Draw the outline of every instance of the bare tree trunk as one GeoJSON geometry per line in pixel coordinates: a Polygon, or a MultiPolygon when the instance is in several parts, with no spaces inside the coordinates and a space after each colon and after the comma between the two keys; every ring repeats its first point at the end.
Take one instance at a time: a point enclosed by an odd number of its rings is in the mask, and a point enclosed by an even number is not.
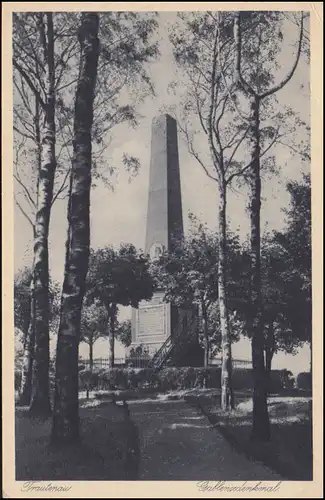
{"type": "Polygon", "coordinates": [[[205,306],[204,300],[201,301],[202,315],[203,328],[204,344],[204,354],[203,354],[205,373],[203,380],[203,388],[207,388],[207,381],[208,375],[207,370],[209,362],[209,344],[208,323],[208,317],[206,305],[205,306]]]}
{"type": "Polygon", "coordinates": [[[31,306],[30,315],[30,320],[28,330],[24,342],[23,360],[22,364],[21,377],[20,391],[19,400],[19,404],[23,406],[28,406],[31,400],[32,386],[32,373],[34,353],[35,337],[35,324],[34,320],[35,316],[34,284],[33,272],[30,287],[31,306]]]}
{"type": "Polygon", "coordinates": [[[312,375],[312,369],[313,361],[312,357],[313,358],[312,346],[312,342],[310,340],[309,348],[310,346],[310,372],[312,375]]]}
{"type": "Polygon", "coordinates": [[[93,343],[91,340],[89,343],[89,366],[91,372],[93,369],[93,343]]]}
{"type": "Polygon", "coordinates": [[[274,356],[275,350],[275,345],[274,324],[272,320],[269,323],[266,335],[267,337],[265,343],[265,363],[266,379],[267,393],[270,394],[272,389],[271,384],[271,377],[272,361],[274,356]]]}
{"type": "Polygon", "coordinates": [[[85,290],[85,282],[88,268],[90,231],[89,224],[90,191],[91,183],[91,132],[93,120],[93,105],[98,63],[99,47],[98,31],[99,27],[99,17],[97,13],[86,13],[81,14],[81,24],[78,35],[81,49],[80,74],[77,86],[75,105],[74,132],[73,147],[74,151],[72,163],[68,215],[68,221],[69,225],[66,252],[65,272],[61,303],[61,313],[57,345],[54,412],[52,430],[52,442],[65,444],[76,442],[79,438],[78,376],[78,348],[80,336],[80,326],[82,302],[85,290]]]}
{"type": "Polygon", "coordinates": [[[253,403],[253,423],[252,440],[268,441],[270,437],[270,425],[268,413],[263,344],[263,308],[261,286],[260,257],[260,217],[261,195],[260,160],[261,153],[260,148],[260,120],[259,113],[261,101],[279,91],[290,81],[296,70],[300,57],[303,37],[304,13],[301,12],[300,32],[297,53],[292,66],[285,77],[276,85],[263,93],[258,95],[254,89],[246,82],[241,72],[242,45],[241,34],[241,14],[238,10],[234,15],[234,27],[233,32],[235,47],[235,75],[239,89],[243,90],[245,94],[250,100],[250,129],[249,133],[252,150],[250,168],[251,205],[250,209],[251,231],[251,264],[252,268],[251,283],[251,305],[252,356],[254,384],[253,403]]]}
{"type": "Polygon", "coordinates": [[[251,234],[250,239],[251,279],[251,320],[252,342],[252,357],[254,384],[253,401],[253,419],[252,440],[267,441],[270,439],[270,426],[267,403],[266,378],[264,360],[264,345],[261,282],[260,245],[260,218],[261,196],[260,159],[260,125],[259,112],[260,102],[258,97],[255,96],[251,98],[251,117],[250,138],[252,150],[252,163],[250,171],[250,183],[251,193],[250,214],[251,234]]]}
{"type": "MultiPolygon", "coordinates": [[[[29,325],[26,334],[24,345],[23,361],[22,366],[20,391],[19,404],[25,406],[30,405],[32,392],[32,384],[33,364],[35,344],[35,306],[34,265],[34,261],[33,259],[32,271],[32,275],[30,287],[30,312],[29,325]]],[[[35,140],[37,147],[37,187],[36,191],[38,194],[39,177],[41,166],[41,151],[42,153],[40,134],[40,108],[38,96],[35,96],[35,114],[34,118],[35,132],[35,140]]],[[[35,225],[32,226],[33,232],[33,240],[35,241],[36,236],[35,231],[35,225]]]]}
{"type": "Polygon", "coordinates": [[[221,383],[221,408],[225,410],[234,409],[234,401],[232,385],[232,362],[231,343],[229,321],[226,286],[226,205],[227,201],[226,196],[226,184],[219,182],[219,189],[218,236],[219,251],[218,272],[218,297],[222,345],[222,360],[221,383]]]}
{"type": "Polygon", "coordinates": [[[265,368],[266,382],[267,394],[270,394],[272,391],[272,383],[271,374],[272,366],[272,362],[274,355],[274,351],[271,349],[267,348],[265,351],[265,368]]]}
{"type": "Polygon", "coordinates": [[[204,344],[204,368],[208,368],[209,360],[209,343],[208,324],[207,311],[204,303],[202,303],[202,314],[203,324],[204,344]]]}
{"type": "Polygon", "coordinates": [[[110,322],[109,329],[109,369],[114,368],[115,360],[115,331],[116,309],[116,305],[112,305],[109,310],[109,324],[110,322]]]}
{"type": "MultiPolygon", "coordinates": [[[[56,164],[55,157],[55,87],[53,19],[52,13],[46,13],[47,36],[45,41],[44,60],[46,71],[46,93],[45,112],[42,138],[42,157],[40,170],[38,178],[37,209],[35,225],[34,254],[35,318],[35,353],[33,365],[32,392],[30,407],[30,412],[39,415],[48,416],[51,412],[49,389],[49,273],[48,250],[48,241],[50,217],[53,192],[54,177],[56,164]]],[[[43,27],[43,14],[41,13],[41,23],[43,27]]]]}

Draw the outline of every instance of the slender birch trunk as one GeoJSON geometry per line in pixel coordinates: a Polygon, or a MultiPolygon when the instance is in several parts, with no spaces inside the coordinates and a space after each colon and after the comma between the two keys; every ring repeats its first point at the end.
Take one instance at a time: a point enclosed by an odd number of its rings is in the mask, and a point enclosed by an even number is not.
{"type": "Polygon", "coordinates": [[[204,344],[204,368],[208,368],[209,360],[209,345],[208,324],[207,310],[205,305],[203,301],[202,306],[202,316],[203,324],[204,344]]]}
{"type": "Polygon", "coordinates": [[[93,343],[91,340],[89,343],[89,368],[91,372],[93,369],[93,343]]]}
{"type": "MultiPolygon", "coordinates": [[[[49,268],[48,241],[50,217],[53,193],[54,177],[56,165],[55,152],[55,81],[54,48],[53,16],[50,12],[45,14],[46,18],[46,34],[41,35],[44,39],[43,43],[46,93],[44,115],[44,123],[42,129],[41,163],[38,178],[37,208],[35,224],[34,255],[34,286],[35,314],[34,320],[35,324],[35,352],[33,368],[32,393],[30,407],[30,413],[47,416],[51,413],[49,381],[49,268]]],[[[43,19],[44,14],[40,13],[40,28],[45,31],[43,19]]]]}
{"type": "Polygon", "coordinates": [[[222,360],[221,383],[221,409],[226,410],[234,409],[234,399],[232,385],[232,358],[229,320],[227,299],[226,282],[226,233],[226,208],[227,204],[226,191],[227,187],[224,182],[219,181],[219,200],[218,223],[218,249],[219,253],[218,270],[218,299],[220,318],[220,322],[222,345],[222,360]]]}
{"type": "MultiPolygon", "coordinates": [[[[31,281],[30,286],[30,315],[29,324],[24,342],[24,350],[21,377],[19,404],[25,406],[29,405],[31,401],[33,364],[35,344],[35,297],[34,288],[35,290],[34,281],[34,260],[33,260],[31,281]]],[[[41,149],[40,126],[40,108],[38,96],[35,96],[35,115],[34,119],[35,133],[35,140],[37,147],[37,187],[36,191],[38,194],[39,176],[41,165],[41,149]]],[[[35,241],[36,236],[35,231],[35,224],[33,227],[33,240],[35,241]]]]}
{"type": "Polygon", "coordinates": [[[114,368],[115,358],[115,331],[116,309],[116,305],[112,305],[109,309],[109,369],[114,368]]]}
{"type": "Polygon", "coordinates": [[[82,302],[85,290],[85,282],[88,269],[90,232],[89,219],[91,176],[91,132],[93,120],[93,105],[99,53],[99,41],[98,37],[99,23],[99,17],[97,13],[86,13],[81,13],[81,24],[78,35],[81,49],[80,74],[76,92],[73,148],[74,152],[72,161],[68,215],[68,232],[66,252],[65,272],[61,302],[61,312],[57,346],[55,387],[54,410],[52,430],[52,442],[65,444],[76,442],[79,438],[78,376],[78,348],[80,336],[80,326],[82,302]]]}
{"type": "Polygon", "coordinates": [[[218,298],[220,318],[222,353],[221,392],[221,407],[225,410],[229,410],[233,408],[234,404],[232,385],[232,365],[231,344],[228,308],[226,293],[226,210],[227,202],[226,197],[227,189],[227,185],[225,177],[226,173],[226,166],[224,162],[224,150],[221,145],[219,133],[216,134],[216,123],[222,118],[216,119],[216,88],[218,88],[218,82],[221,77],[219,73],[217,51],[218,53],[219,33],[219,28],[215,38],[213,53],[214,51],[214,56],[212,68],[212,83],[210,93],[209,125],[208,129],[209,145],[212,157],[215,163],[215,169],[218,174],[216,180],[218,184],[219,192],[218,225],[218,246],[219,253],[218,276],[218,298]],[[214,135],[219,147],[217,149],[213,137],[214,135]]]}
{"type": "Polygon", "coordinates": [[[19,405],[23,406],[27,406],[30,404],[32,384],[32,369],[34,349],[34,338],[32,324],[31,324],[27,335],[24,343],[23,360],[22,362],[21,377],[19,395],[19,405]]]}
{"type": "Polygon", "coordinates": [[[259,115],[260,107],[260,101],[258,96],[251,96],[250,105],[250,136],[251,150],[250,187],[251,194],[250,207],[250,224],[251,228],[250,243],[251,277],[251,321],[252,343],[252,359],[254,380],[253,403],[253,419],[252,440],[266,441],[270,439],[270,426],[267,403],[266,377],[264,359],[264,343],[263,310],[261,284],[260,233],[261,182],[260,173],[260,119],[259,115]]]}
{"type": "Polygon", "coordinates": [[[265,352],[265,366],[266,384],[266,388],[268,396],[271,393],[272,387],[271,370],[272,372],[272,362],[274,354],[275,353],[271,350],[267,349],[265,352]]]}
{"type": "Polygon", "coordinates": [[[22,361],[21,379],[19,400],[19,404],[23,406],[27,406],[31,403],[32,385],[32,374],[34,354],[35,342],[35,309],[34,286],[34,281],[33,270],[32,274],[30,286],[30,319],[28,328],[24,342],[23,363],[22,361]]]}
{"type": "Polygon", "coordinates": [[[309,345],[310,351],[310,373],[312,374],[313,358],[312,342],[311,341],[309,345]]]}
{"type": "Polygon", "coordinates": [[[250,215],[251,233],[251,298],[250,303],[252,342],[252,354],[254,385],[253,402],[253,422],[252,439],[259,441],[268,441],[270,437],[270,425],[267,404],[267,396],[263,345],[264,341],[263,334],[263,306],[261,286],[260,253],[260,217],[261,195],[260,160],[261,155],[260,146],[260,103],[266,98],[277,93],[290,81],[296,70],[301,53],[304,25],[304,13],[301,11],[301,19],[297,53],[292,65],[286,76],[276,85],[263,93],[259,94],[245,80],[241,71],[242,45],[241,32],[241,14],[238,10],[234,15],[233,35],[235,46],[235,65],[234,70],[239,90],[243,91],[250,101],[249,134],[251,145],[251,160],[249,172],[251,195],[250,215]]]}
{"type": "Polygon", "coordinates": [[[271,377],[272,361],[274,356],[275,350],[275,341],[274,328],[274,324],[272,320],[269,321],[267,332],[267,336],[265,344],[265,363],[266,379],[267,393],[270,394],[271,390],[271,377]]]}

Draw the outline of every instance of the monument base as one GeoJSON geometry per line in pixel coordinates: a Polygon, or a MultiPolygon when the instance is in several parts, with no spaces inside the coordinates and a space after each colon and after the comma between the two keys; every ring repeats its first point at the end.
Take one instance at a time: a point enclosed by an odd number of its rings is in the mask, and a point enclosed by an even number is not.
{"type": "Polygon", "coordinates": [[[171,336],[171,341],[180,344],[177,348],[173,349],[168,359],[166,359],[166,366],[203,366],[203,350],[199,343],[197,335],[197,313],[196,309],[191,311],[181,309],[173,305],[163,302],[164,292],[156,292],[151,301],[144,301],[139,304],[139,309],[132,309],[132,341],[128,351],[136,351],[139,347],[139,354],[146,352],[153,357],[167,339],[171,336]],[[190,342],[186,341],[186,337],[190,337],[190,342]]]}
{"type": "Polygon", "coordinates": [[[140,346],[149,350],[149,354],[153,355],[169,337],[171,330],[171,315],[170,304],[163,302],[164,292],[156,292],[150,301],[144,301],[140,303],[138,309],[132,309],[132,340],[130,348],[135,349],[140,346]]]}

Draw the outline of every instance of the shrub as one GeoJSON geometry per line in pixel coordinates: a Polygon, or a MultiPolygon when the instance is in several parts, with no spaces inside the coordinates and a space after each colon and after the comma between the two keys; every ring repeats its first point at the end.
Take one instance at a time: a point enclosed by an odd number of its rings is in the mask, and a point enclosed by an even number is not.
{"type": "Polygon", "coordinates": [[[162,392],[166,392],[168,390],[175,390],[180,388],[183,371],[183,368],[168,368],[163,369],[157,373],[159,380],[159,388],[162,392]]]}
{"type": "MultiPolygon", "coordinates": [[[[188,390],[194,388],[203,388],[206,381],[206,388],[221,388],[221,367],[200,368],[194,367],[166,367],[155,374],[151,368],[129,368],[119,368],[96,370],[91,371],[87,369],[79,371],[79,386],[80,390],[132,390],[151,388],[164,392],[174,390],[188,390]]],[[[233,389],[238,390],[253,389],[254,385],[252,370],[250,369],[237,368],[233,370],[233,389]]],[[[271,371],[271,390],[275,392],[283,388],[291,387],[293,382],[291,372],[285,370],[271,371]]]]}
{"type": "Polygon", "coordinates": [[[294,384],[294,381],[293,376],[291,371],[284,369],[280,370],[272,370],[270,376],[270,389],[269,387],[270,392],[278,392],[282,390],[283,389],[292,389],[294,384]]]}
{"type": "MultiPolygon", "coordinates": [[[[207,372],[207,388],[220,388],[221,386],[221,368],[217,367],[211,367],[206,370],[207,372]]],[[[202,370],[204,373],[206,372],[202,370]]]]}
{"type": "Polygon", "coordinates": [[[204,381],[206,380],[207,387],[212,388],[216,388],[220,387],[221,372],[219,368],[213,367],[205,369],[203,368],[183,367],[177,368],[173,367],[169,367],[158,372],[157,376],[159,380],[159,388],[164,392],[170,390],[185,390],[195,388],[200,388],[204,387],[204,381]]]}
{"type": "Polygon", "coordinates": [[[95,389],[98,385],[99,380],[99,376],[98,372],[89,370],[90,369],[83,369],[85,370],[80,370],[79,375],[79,390],[82,391],[91,390],[95,389]]]}
{"type": "Polygon", "coordinates": [[[110,385],[112,389],[120,389],[120,390],[129,388],[128,387],[128,371],[124,369],[118,368],[114,368],[110,370],[108,370],[108,376],[110,385]]]}
{"type": "Polygon", "coordinates": [[[312,374],[309,372],[301,372],[297,375],[296,382],[296,386],[298,389],[307,390],[312,390],[312,374]]]}
{"type": "Polygon", "coordinates": [[[190,367],[184,369],[183,381],[183,385],[187,388],[190,389],[195,387],[197,382],[197,374],[195,368],[190,367]]]}
{"type": "MultiPolygon", "coordinates": [[[[151,369],[144,369],[116,368],[111,369],[93,370],[94,371],[86,370],[81,370],[79,373],[79,390],[91,390],[95,389],[100,390],[116,390],[137,389],[146,386],[152,371],[151,369]]],[[[154,382],[155,377],[152,377],[154,382]]]]}
{"type": "Polygon", "coordinates": [[[237,368],[233,370],[232,375],[232,379],[233,389],[239,390],[252,389],[254,388],[253,369],[237,368]]]}

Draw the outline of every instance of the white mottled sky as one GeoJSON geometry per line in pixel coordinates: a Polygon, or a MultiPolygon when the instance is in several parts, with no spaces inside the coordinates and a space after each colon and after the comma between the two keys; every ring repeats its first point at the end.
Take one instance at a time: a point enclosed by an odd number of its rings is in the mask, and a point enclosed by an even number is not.
{"type": "MultiPolygon", "coordinates": [[[[118,127],[115,131],[108,157],[118,170],[114,193],[102,185],[91,191],[91,244],[94,248],[110,244],[118,245],[122,242],[131,242],[142,249],[144,245],[149,174],[150,148],[150,131],[152,118],[160,113],[161,106],[173,104],[172,98],[167,92],[167,85],[173,78],[174,67],[171,50],[166,34],[166,25],[173,19],[174,13],[161,13],[159,33],[162,37],[161,50],[161,57],[150,69],[156,88],[156,97],[148,99],[139,108],[142,118],[137,129],[133,131],[124,125],[118,127]],[[140,174],[129,183],[128,176],[123,170],[121,159],[124,152],[137,156],[141,163],[140,174]]],[[[193,212],[213,230],[216,226],[217,195],[215,183],[208,179],[196,161],[188,154],[186,145],[179,135],[179,149],[183,213],[186,232],[188,223],[187,212],[193,212]]],[[[287,148],[277,147],[276,152],[277,164],[282,166],[280,175],[263,183],[262,228],[267,224],[269,229],[282,227],[284,221],[281,209],[290,201],[284,187],[285,181],[290,178],[300,179],[303,168],[298,158],[292,158],[287,148]]],[[[59,200],[54,204],[51,217],[50,232],[50,269],[52,277],[60,283],[63,278],[65,243],[67,224],[67,202],[59,200]]],[[[309,121],[309,100],[308,95],[309,69],[303,60],[298,66],[296,73],[288,85],[278,96],[280,101],[300,111],[302,119],[309,121]],[[302,90],[301,85],[308,89],[302,90]]],[[[15,270],[31,262],[31,229],[17,208],[15,211],[15,270]]],[[[230,193],[228,213],[232,228],[238,229],[244,238],[249,229],[248,219],[245,212],[246,196],[239,194],[230,193]]],[[[273,368],[287,368],[295,372],[309,370],[309,349],[304,348],[296,356],[276,355],[273,368]]],[[[281,79],[283,72],[292,61],[293,57],[290,45],[297,35],[297,28],[289,25],[285,35],[285,50],[281,55],[283,66],[278,75],[277,81],[281,79]]],[[[233,357],[250,359],[250,347],[248,341],[241,341],[233,347],[233,357]]],[[[107,341],[99,341],[95,346],[94,353],[95,357],[107,357],[107,341]]],[[[116,357],[123,356],[124,348],[117,344],[116,357]]],[[[129,317],[130,311],[126,307],[121,313],[121,318],[129,317]]],[[[81,346],[80,355],[86,355],[88,346],[81,346]]],[[[53,339],[52,348],[56,345],[53,339]]]]}

